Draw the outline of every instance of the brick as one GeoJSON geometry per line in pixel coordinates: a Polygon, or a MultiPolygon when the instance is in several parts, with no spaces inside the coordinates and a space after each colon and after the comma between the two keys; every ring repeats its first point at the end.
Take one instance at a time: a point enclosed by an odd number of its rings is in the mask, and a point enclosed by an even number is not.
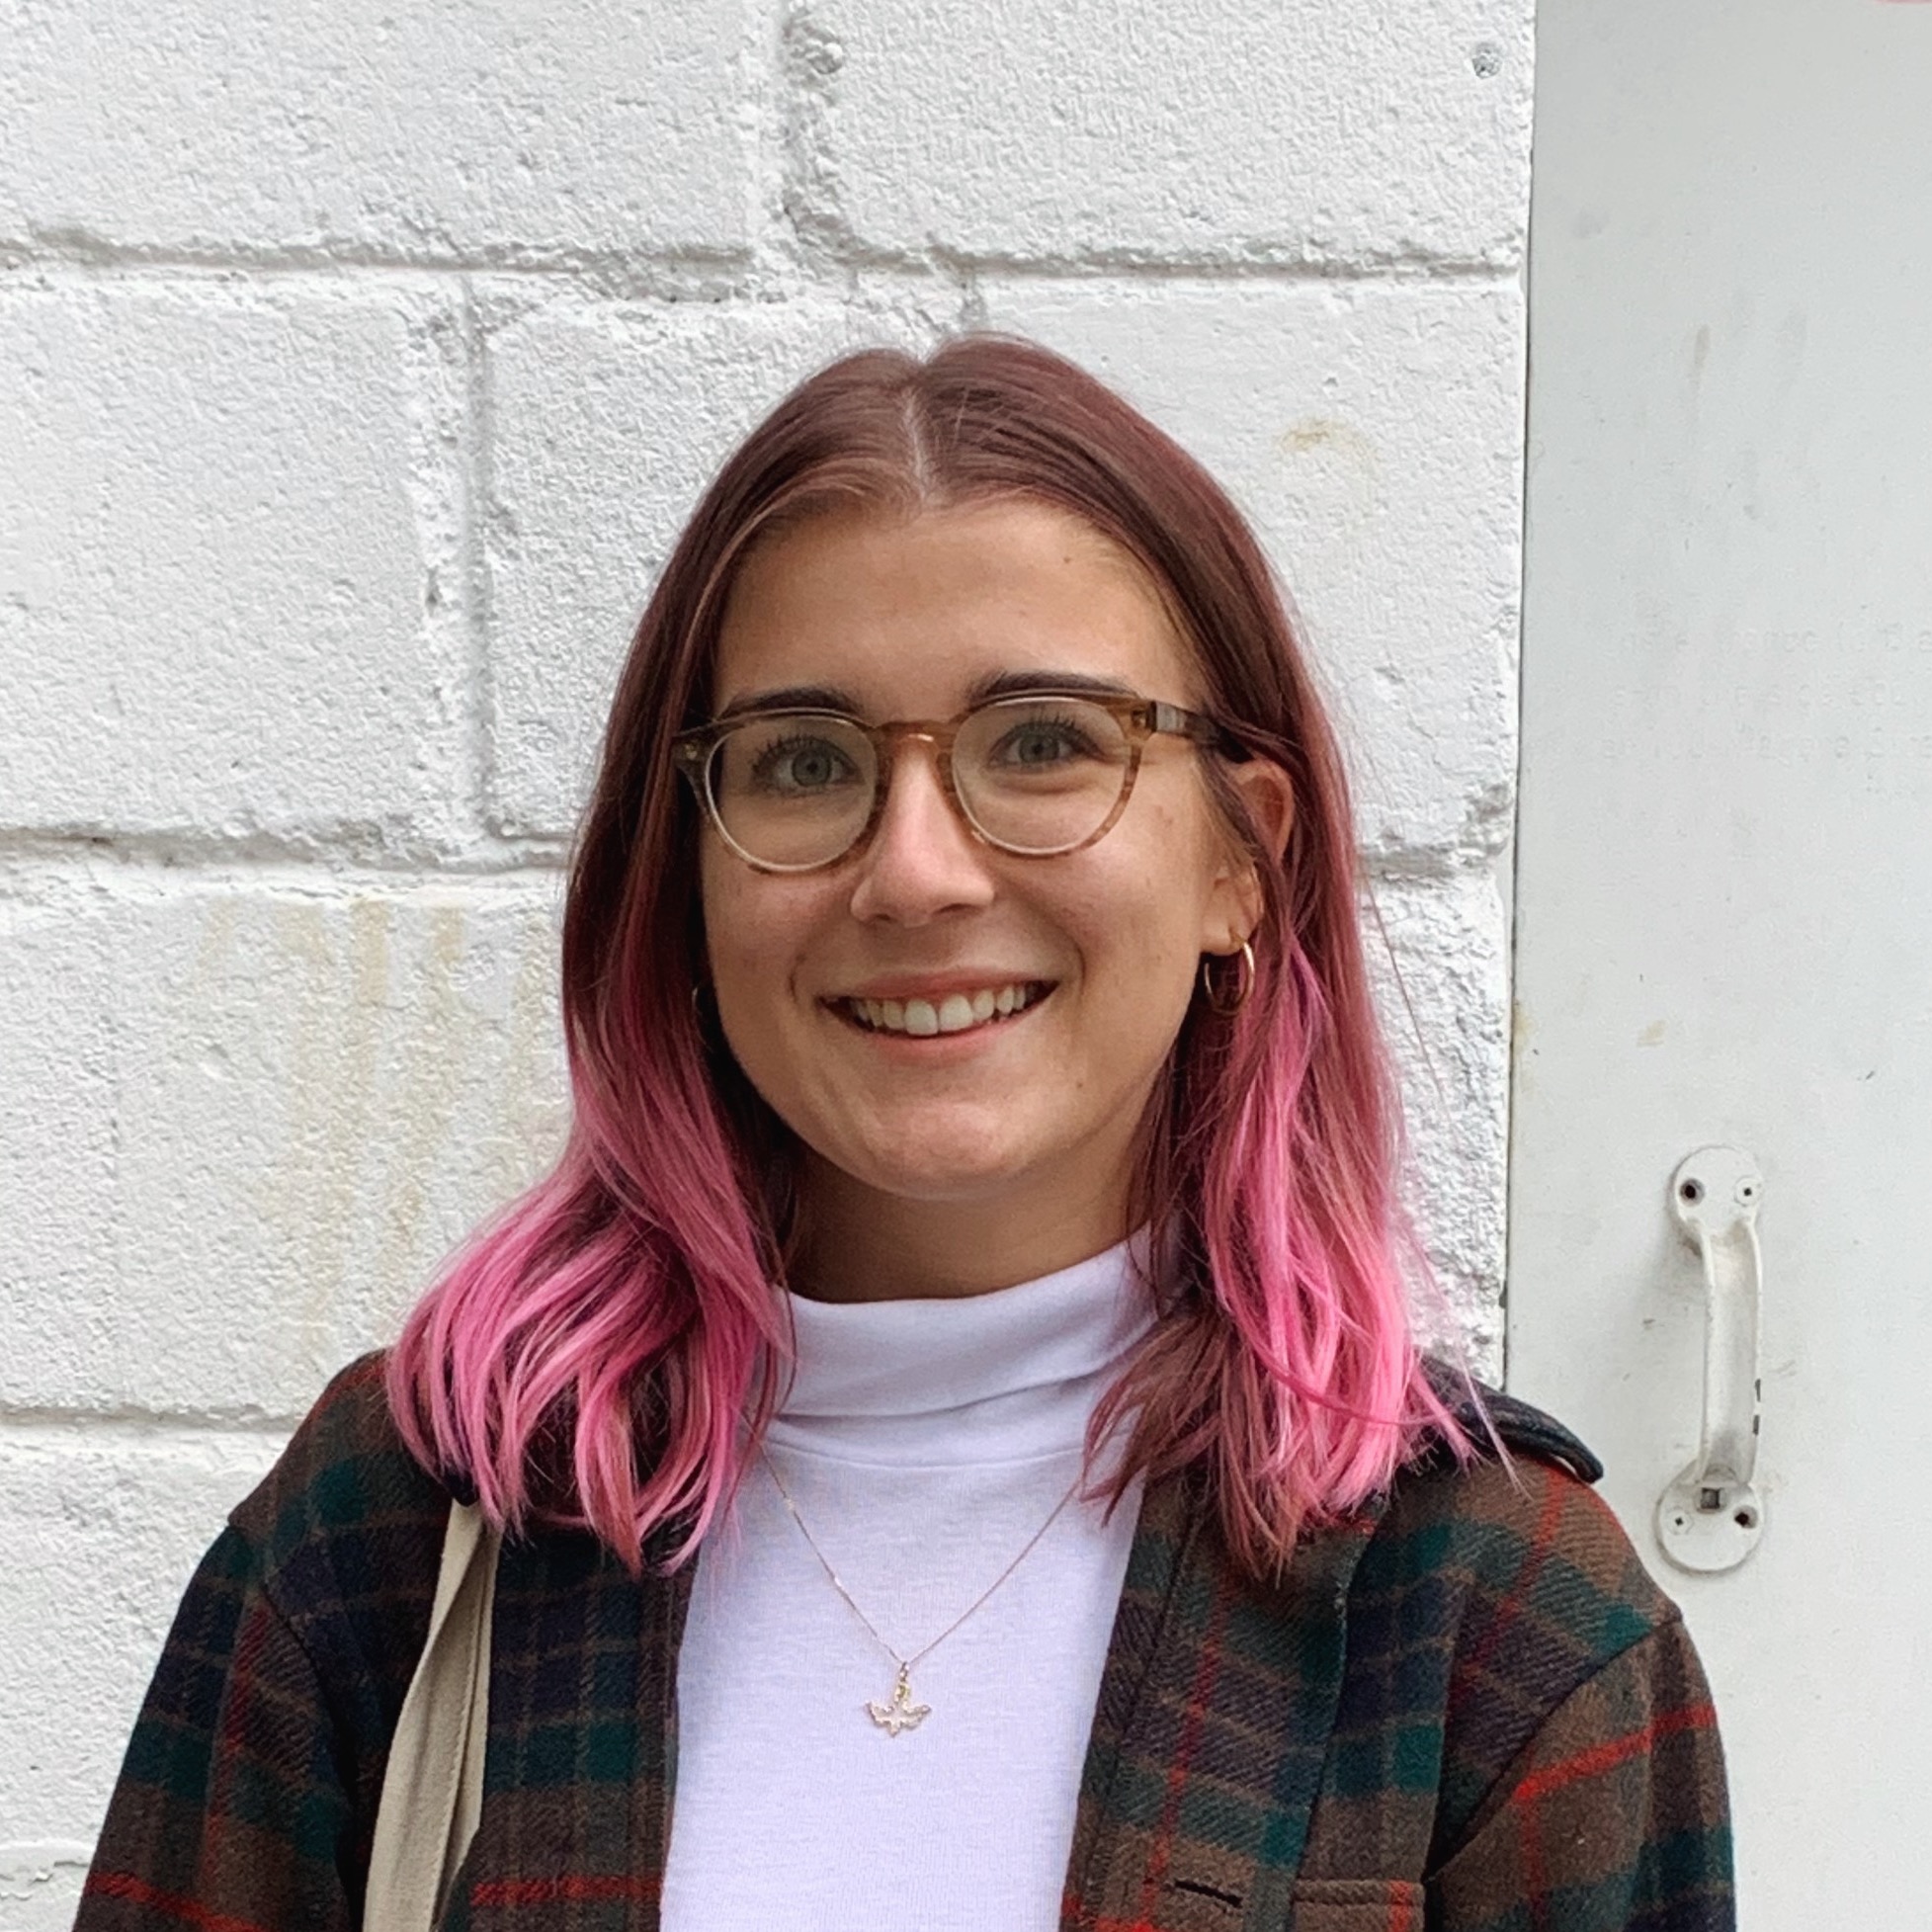
{"type": "Polygon", "coordinates": [[[1421,256],[1509,263],[1521,254],[1528,201],[1532,5],[1461,0],[1425,7],[1341,8],[1313,0],[1260,7],[1251,0],[1121,0],[1104,10],[994,0],[973,7],[826,0],[795,34],[809,104],[810,165],[819,211],[866,247],[918,255],[939,248],[985,261],[1341,262],[1421,256]]]}
{"type": "Polygon", "coordinates": [[[745,0],[682,0],[675,6],[566,0],[540,9],[507,0],[397,8],[373,0],[300,0],[273,7],[168,0],[149,6],[12,0],[0,88],[0,173],[33,228],[111,244],[204,252],[307,251],[429,259],[680,250],[729,254],[745,246],[751,200],[737,102],[746,37],[745,0]]]}
{"type": "Polygon", "coordinates": [[[1004,280],[984,289],[988,325],[1035,335],[1112,382],[1209,466],[1253,521],[1303,619],[1304,641],[1330,689],[1351,762],[1362,840],[1371,854],[1425,849],[1489,853],[1507,842],[1514,776],[1519,591],[1523,315],[1516,290],[1370,285],[1214,288],[1107,283],[1047,286],[1004,280]]]}
{"type": "Polygon", "coordinates": [[[562,1087],[554,1006],[554,890],[550,884],[302,890],[211,882],[134,892],[122,881],[76,901],[0,909],[0,1161],[29,1212],[0,1217],[0,1404],[284,1417],[301,1412],[332,1371],[364,1349],[386,1341],[449,1248],[544,1166],[561,1138],[562,1087]]]}
{"type": "Polygon", "coordinates": [[[1501,1368],[1501,1298],[1505,1264],[1509,1050],[1509,926],[1494,879],[1484,868],[1436,879],[1376,879],[1364,904],[1364,948],[1383,1027],[1397,1067],[1410,1141],[1403,1191],[1433,1262],[1442,1292],[1441,1302],[1417,1307],[1424,1331],[1461,1340],[1477,1370],[1499,1377],[1501,1368]]]}
{"type": "Polygon", "coordinates": [[[0,823],[40,828],[323,835],[355,826],[393,837],[446,815],[460,747],[449,705],[460,646],[434,606],[449,588],[448,486],[431,448],[445,380],[432,345],[436,317],[397,294],[269,301],[216,288],[157,289],[79,282],[0,294],[0,415],[9,423],[11,460],[0,467],[0,528],[16,534],[0,555],[0,823]]]}
{"type": "Polygon", "coordinates": [[[9,1715],[0,1731],[0,1791],[6,1795],[0,1837],[0,1926],[12,1932],[51,1925],[63,1905],[70,1923],[86,1857],[112,1787],[136,1710],[187,1578],[228,1512],[263,1474],[281,1444],[270,1434],[187,1434],[121,1425],[99,1433],[70,1427],[10,1428],[0,1420],[0,1534],[10,1557],[0,1568],[0,1705],[9,1715]]]}
{"type": "Polygon", "coordinates": [[[704,312],[565,305],[517,317],[492,335],[488,355],[491,428],[490,648],[495,804],[506,831],[558,833],[569,829],[587,793],[604,719],[631,631],[675,538],[718,464],[774,402],[807,375],[851,344],[846,316],[828,304],[704,312]]]}

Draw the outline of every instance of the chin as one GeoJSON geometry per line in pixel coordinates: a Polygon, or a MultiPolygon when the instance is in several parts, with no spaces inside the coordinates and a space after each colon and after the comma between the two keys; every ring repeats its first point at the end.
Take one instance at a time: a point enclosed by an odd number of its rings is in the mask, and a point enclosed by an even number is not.
{"type": "Polygon", "coordinates": [[[847,1172],[873,1191],[899,1199],[939,1204],[964,1204],[990,1201],[1024,1188],[1033,1176],[1029,1163],[1017,1160],[936,1154],[909,1157],[900,1149],[893,1157],[847,1168],[847,1172]]]}
{"type": "Polygon", "coordinates": [[[1039,1170],[1035,1153],[1004,1135],[930,1134],[910,1129],[885,1134],[870,1145],[839,1145],[820,1147],[818,1158],[870,1191],[895,1198],[936,1203],[966,1203],[996,1198],[1003,1192],[1024,1188],[1039,1170]]]}

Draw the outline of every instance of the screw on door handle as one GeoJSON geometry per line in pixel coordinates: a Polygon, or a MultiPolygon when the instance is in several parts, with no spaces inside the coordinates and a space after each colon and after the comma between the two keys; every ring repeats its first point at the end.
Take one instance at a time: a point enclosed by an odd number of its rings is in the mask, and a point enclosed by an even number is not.
{"type": "Polygon", "coordinates": [[[1755,1220],[1764,1186],[1756,1161],[1734,1146],[1700,1147],[1681,1162],[1670,1184],[1672,1207],[1681,1231],[1701,1254],[1706,1294],[1706,1332],[1703,1422],[1698,1457],[1663,1492],[1656,1509],[1656,1533],[1665,1556],[1682,1569],[1709,1573],[1734,1568],[1750,1554],[1762,1533],[1764,1506],[1753,1484],[1760,1421],[1758,1338],[1762,1270],[1755,1220]]]}

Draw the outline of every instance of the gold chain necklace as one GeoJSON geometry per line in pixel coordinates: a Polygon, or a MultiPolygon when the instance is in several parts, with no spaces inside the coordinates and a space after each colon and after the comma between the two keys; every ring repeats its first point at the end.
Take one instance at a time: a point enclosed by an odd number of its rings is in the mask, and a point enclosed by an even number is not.
{"type": "Polygon", "coordinates": [[[909,1656],[903,1655],[882,1635],[848,1591],[810,1532],[770,1457],[760,1448],[761,1459],[791,1516],[836,1591],[870,1635],[897,1666],[894,1688],[888,1703],[868,1700],[863,1706],[872,1722],[895,1738],[904,1730],[917,1728],[930,1714],[930,1706],[914,1703],[909,1678],[911,1668],[940,1645],[988,1601],[1036,1548],[1080,1488],[1084,1469],[1019,1553],[977,1598],[937,1637],[909,1656]]]}

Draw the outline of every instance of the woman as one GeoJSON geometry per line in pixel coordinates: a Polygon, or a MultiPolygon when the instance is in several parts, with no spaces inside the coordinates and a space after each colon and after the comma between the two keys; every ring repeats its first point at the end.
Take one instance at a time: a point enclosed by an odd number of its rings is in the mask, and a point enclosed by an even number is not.
{"type": "Polygon", "coordinates": [[[197,1575],[142,1715],[89,1883],[81,1926],[354,1926],[386,1755],[423,1641],[451,1494],[506,1527],[492,1624],[485,1799],[444,1923],[735,1927],[1721,1927],[1732,1923],[1722,1780],[1708,1697],[1682,1627],[1587,1485],[1589,1455],[1549,1421],[1422,1363],[1403,1314],[1390,1091],[1359,959],[1349,808],[1338,755],[1259,549],[1225,497],[1190,459],[1102,385],[1034,346],[968,337],[922,362],[879,351],[807,380],[733,456],[692,519],[640,623],[571,878],[562,963],[575,1125],[559,1166],[455,1262],[391,1352],[341,1377],[197,1575]]]}

